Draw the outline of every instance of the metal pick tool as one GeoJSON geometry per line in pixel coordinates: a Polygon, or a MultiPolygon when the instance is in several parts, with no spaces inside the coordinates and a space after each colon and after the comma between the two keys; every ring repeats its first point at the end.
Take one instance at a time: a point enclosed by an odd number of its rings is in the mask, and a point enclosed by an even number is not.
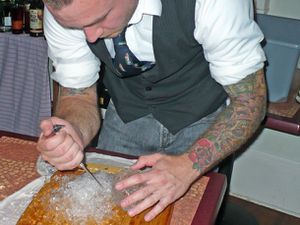
{"type": "Polygon", "coordinates": [[[52,133],[54,133],[54,134],[60,131],[65,125],[57,124],[55,124],[52,129],[52,133]]]}
{"type": "Polygon", "coordinates": [[[94,173],[90,172],[90,170],[83,164],[85,163],[80,163],[79,166],[93,179],[98,183],[101,188],[103,188],[103,186],[97,179],[93,174],[94,173]]]}
{"type": "MultiPolygon", "coordinates": [[[[91,178],[97,182],[97,185],[98,183],[100,187],[103,188],[103,186],[91,172],[84,164],[82,161],[79,165],[91,178]]],[[[53,127],[52,132],[55,134],[56,133],[64,127],[64,125],[56,124],[53,127]]]]}

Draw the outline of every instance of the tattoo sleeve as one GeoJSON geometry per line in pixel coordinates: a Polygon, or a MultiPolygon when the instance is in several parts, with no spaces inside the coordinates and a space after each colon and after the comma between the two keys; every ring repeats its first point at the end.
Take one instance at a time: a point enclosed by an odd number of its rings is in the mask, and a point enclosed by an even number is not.
{"type": "Polygon", "coordinates": [[[257,129],[265,115],[266,107],[266,90],[263,70],[260,70],[248,76],[236,84],[230,85],[224,87],[230,99],[230,104],[225,109],[217,118],[215,122],[190,148],[188,154],[189,159],[193,162],[193,168],[197,170],[202,174],[206,172],[227,156],[235,151],[251,137],[257,129]]]}

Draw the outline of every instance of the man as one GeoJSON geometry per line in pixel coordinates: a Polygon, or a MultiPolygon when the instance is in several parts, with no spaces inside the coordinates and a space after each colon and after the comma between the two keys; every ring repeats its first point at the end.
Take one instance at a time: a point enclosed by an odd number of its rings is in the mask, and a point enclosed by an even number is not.
{"type": "Polygon", "coordinates": [[[46,6],[45,13],[45,33],[49,47],[49,56],[53,61],[56,70],[51,76],[61,84],[60,94],[55,116],[41,123],[42,132],[38,144],[38,148],[43,158],[60,170],[73,169],[83,160],[83,150],[98,131],[100,124],[97,107],[96,86],[100,62],[105,65],[104,81],[112,98],[106,114],[99,139],[99,147],[106,149],[137,155],[142,155],[132,169],[136,170],[146,167],[152,167],[149,171],[129,178],[118,183],[116,189],[121,190],[140,183],[142,188],[121,201],[121,207],[128,207],[134,203],[139,202],[127,212],[131,217],[149,207],[155,206],[145,217],[146,222],[151,220],[167,206],[183,195],[192,183],[241,146],[255,131],[264,117],[266,104],[266,91],[264,77],[262,70],[265,57],[260,45],[263,35],[253,20],[253,8],[251,0],[218,0],[191,0],[185,1],[163,0],[92,0],[88,1],[72,0],[44,0],[46,6]],[[116,68],[113,63],[117,61],[118,56],[114,37],[118,36],[126,28],[126,40],[130,49],[140,61],[146,61],[149,67],[139,73],[126,75],[126,69],[118,62],[120,68],[116,68]],[[64,129],[54,136],[50,135],[54,124],[65,124],[64,129]],[[225,108],[225,99],[231,101],[225,108]]]}

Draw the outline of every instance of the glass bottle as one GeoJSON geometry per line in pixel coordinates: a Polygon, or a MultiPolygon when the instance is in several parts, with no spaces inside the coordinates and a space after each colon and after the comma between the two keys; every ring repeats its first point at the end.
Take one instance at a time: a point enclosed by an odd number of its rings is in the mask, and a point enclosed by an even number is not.
{"type": "Polygon", "coordinates": [[[17,0],[13,6],[12,9],[11,13],[12,19],[11,17],[12,23],[12,33],[15,34],[19,34],[23,33],[23,21],[24,11],[24,7],[21,1],[19,0],[17,0]]]}
{"type": "Polygon", "coordinates": [[[29,33],[30,31],[30,18],[29,14],[30,8],[30,2],[29,0],[25,0],[24,5],[24,29],[25,33],[29,33]]]}
{"type": "Polygon", "coordinates": [[[30,36],[35,37],[39,37],[43,36],[43,8],[44,6],[42,0],[35,0],[31,2],[30,7],[29,13],[30,21],[30,28],[29,32],[30,36]]]}
{"type": "Polygon", "coordinates": [[[12,5],[10,0],[0,0],[0,31],[5,32],[10,31],[11,29],[11,11],[12,5]]]}

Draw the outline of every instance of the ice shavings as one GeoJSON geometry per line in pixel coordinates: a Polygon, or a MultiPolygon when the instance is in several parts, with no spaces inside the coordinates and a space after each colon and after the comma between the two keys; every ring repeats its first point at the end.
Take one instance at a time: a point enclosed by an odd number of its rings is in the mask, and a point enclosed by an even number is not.
{"type": "Polygon", "coordinates": [[[102,183],[102,187],[86,173],[84,173],[72,180],[71,176],[66,176],[59,178],[60,187],[52,190],[51,196],[49,204],[49,210],[56,211],[57,218],[54,218],[53,224],[55,220],[59,221],[61,214],[65,216],[67,220],[71,222],[71,224],[77,224],[84,225],[91,218],[96,221],[100,221],[108,217],[112,216],[113,210],[112,210],[115,205],[112,200],[113,191],[114,189],[113,185],[115,181],[112,174],[110,174],[103,172],[97,172],[93,175],[102,183]]]}

